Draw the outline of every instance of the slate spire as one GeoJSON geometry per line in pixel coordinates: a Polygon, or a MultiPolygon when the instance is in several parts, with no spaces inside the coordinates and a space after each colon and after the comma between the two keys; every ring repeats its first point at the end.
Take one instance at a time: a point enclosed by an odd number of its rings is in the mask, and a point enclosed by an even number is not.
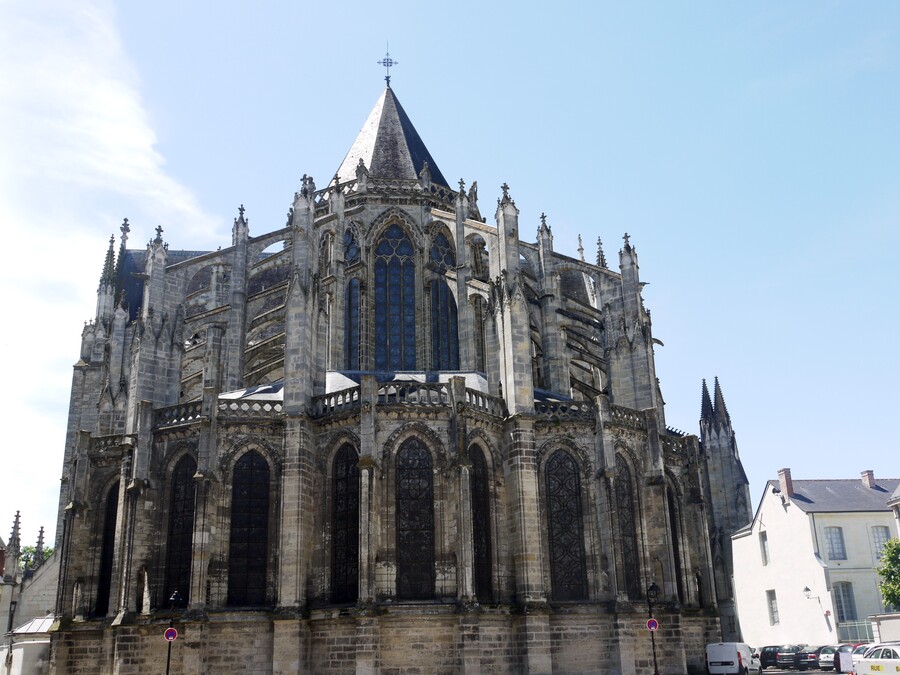
{"type": "Polygon", "coordinates": [[[109,244],[100,280],[100,288],[103,289],[104,287],[114,285],[116,276],[114,242],[115,240],[114,235],[110,235],[109,244]]]}
{"type": "Polygon", "coordinates": [[[418,181],[427,165],[431,183],[450,187],[391,88],[386,87],[356,138],[337,172],[341,182],[355,180],[357,168],[361,160],[372,178],[381,178],[418,181]]]}

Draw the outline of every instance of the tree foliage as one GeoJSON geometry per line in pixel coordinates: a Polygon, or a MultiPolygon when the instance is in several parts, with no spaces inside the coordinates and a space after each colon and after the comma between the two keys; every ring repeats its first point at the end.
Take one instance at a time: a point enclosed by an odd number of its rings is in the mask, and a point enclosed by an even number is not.
{"type": "Polygon", "coordinates": [[[879,586],[885,605],[891,605],[896,608],[900,606],[900,539],[895,538],[887,541],[883,547],[879,566],[877,570],[881,578],[879,586]]]}
{"type": "Polygon", "coordinates": [[[35,546],[22,546],[20,554],[19,563],[20,568],[25,569],[35,569],[48,559],[53,552],[53,548],[44,548],[42,557],[39,561],[37,558],[37,551],[35,546]]]}

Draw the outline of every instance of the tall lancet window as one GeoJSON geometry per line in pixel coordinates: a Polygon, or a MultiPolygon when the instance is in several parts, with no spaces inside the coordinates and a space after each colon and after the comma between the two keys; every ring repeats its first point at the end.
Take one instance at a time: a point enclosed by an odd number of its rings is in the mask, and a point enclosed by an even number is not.
{"type": "Polygon", "coordinates": [[[397,454],[396,465],[396,538],[397,560],[396,594],[400,599],[431,599],[434,595],[435,571],[435,544],[432,459],[430,452],[423,442],[414,437],[404,442],[397,454]]]}
{"type": "Polygon", "coordinates": [[[119,488],[119,482],[116,482],[109,490],[106,497],[102,534],[100,558],[100,564],[95,611],[96,616],[105,616],[109,610],[113,566],[115,546],[115,536],[117,519],[119,488]]]}
{"type": "Polygon", "coordinates": [[[621,455],[616,456],[616,470],[614,487],[619,529],[619,539],[622,555],[622,568],[624,577],[625,587],[629,598],[638,600],[641,596],[640,569],[637,541],[635,506],[632,473],[627,463],[621,455]]]}
{"type": "Polygon", "coordinates": [[[228,605],[235,606],[261,605],[266,603],[268,543],[269,497],[270,476],[268,464],[259,453],[251,451],[243,455],[235,465],[232,484],[231,520],[228,565],[228,605]]]}
{"type": "Polygon", "coordinates": [[[332,481],[333,490],[332,513],[332,554],[331,589],[333,602],[352,602],[358,598],[359,530],[359,485],[358,454],[353,446],[346,444],[340,448],[334,459],[332,481]]]}
{"type": "Polygon", "coordinates": [[[166,555],[166,584],[163,590],[168,599],[177,589],[180,599],[179,606],[186,606],[190,598],[190,583],[193,529],[195,506],[195,484],[194,477],[197,468],[196,461],[189,455],[185,455],[176,464],[172,475],[169,508],[169,522],[166,555]]]}
{"type": "Polygon", "coordinates": [[[577,462],[564,450],[556,450],[547,462],[545,472],[545,481],[547,501],[552,598],[560,601],[582,600],[587,598],[587,577],[579,470],[577,462]]]}
{"type": "Polygon", "coordinates": [[[457,322],[457,305],[453,294],[444,276],[447,271],[456,267],[455,254],[445,234],[439,233],[434,238],[430,256],[433,268],[443,276],[431,284],[432,370],[459,370],[459,356],[457,322]]]}
{"type": "Polygon", "coordinates": [[[482,603],[488,603],[492,599],[490,506],[488,466],[481,448],[477,445],[470,445],[468,454],[472,465],[470,476],[473,541],[473,555],[474,589],[477,600],[482,603]]]}
{"type": "Polygon", "coordinates": [[[393,224],[383,233],[375,248],[374,274],[375,282],[374,294],[375,298],[374,316],[375,328],[375,369],[383,371],[416,369],[415,267],[414,249],[404,230],[398,224],[393,224]]]}
{"type": "Polygon", "coordinates": [[[360,332],[360,281],[354,278],[347,283],[345,310],[345,334],[344,338],[345,358],[345,370],[359,370],[360,332]]]}

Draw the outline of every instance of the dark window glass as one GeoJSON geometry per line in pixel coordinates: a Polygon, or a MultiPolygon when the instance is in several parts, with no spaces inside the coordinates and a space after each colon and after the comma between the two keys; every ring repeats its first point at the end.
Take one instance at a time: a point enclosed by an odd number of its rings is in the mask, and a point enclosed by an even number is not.
{"type": "Polygon", "coordinates": [[[431,251],[431,260],[436,269],[441,272],[451,269],[456,268],[456,259],[454,250],[447,239],[444,234],[440,233],[435,236],[431,251]]]}
{"type": "Polygon", "coordinates": [[[456,303],[448,284],[442,280],[437,280],[431,286],[432,336],[432,366],[434,370],[459,370],[459,359],[456,303]]]}
{"type": "Polygon", "coordinates": [[[169,522],[166,561],[166,584],[164,589],[167,605],[174,591],[178,590],[179,596],[178,606],[186,606],[189,602],[195,498],[195,483],[193,478],[197,467],[195,460],[190,455],[186,455],[177,462],[172,476],[169,506],[169,522]]]}
{"type": "Polygon", "coordinates": [[[344,255],[344,259],[347,264],[359,260],[360,256],[360,250],[357,242],[352,230],[348,228],[345,232],[343,237],[344,255]]]}
{"type": "Polygon", "coordinates": [[[359,370],[360,325],[360,283],[358,279],[351,279],[347,287],[345,311],[345,368],[349,370],[359,370]]]}
{"type": "Polygon", "coordinates": [[[551,456],[546,465],[545,480],[546,484],[552,595],[553,600],[581,600],[587,598],[586,568],[579,470],[576,462],[566,451],[558,450],[551,456]]]}
{"type": "Polygon", "coordinates": [[[636,599],[641,598],[640,568],[638,556],[632,475],[627,463],[621,456],[617,456],[616,461],[615,495],[619,527],[619,537],[622,554],[623,570],[626,590],[629,598],[636,599]]]}
{"type": "Polygon", "coordinates": [[[486,373],[486,360],[485,355],[486,351],[485,344],[485,319],[484,300],[480,297],[476,297],[473,304],[475,344],[475,369],[483,373],[486,373]]]}
{"type": "Polygon", "coordinates": [[[474,589],[478,602],[485,603],[492,601],[490,502],[489,497],[489,481],[488,466],[481,448],[473,444],[469,449],[469,458],[472,463],[470,479],[473,532],[473,557],[474,589]]]}
{"type": "Polygon", "coordinates": [[[269,492],[269,468],[264,458],[252,450],[242,456],[235,465],[232,487],[231,524],[229,545],[228,604],[234,606],[262,605],[266,603],[266,588],[268,545],[269,492]]]}
{"type": "Polygon", "coordinates": [[[119,490],[118,481],[109,491],[106,498],[103,524],[99,575],[97,596],[95,608],[95,615],[104,616],[108,613],[109,609],[114,553],[119,490]]]}
{"type": "Polygon", "coordinates": [[[332,601],[337,602],[352,602],[358,598],[359,529],[359,476],[357,451],[348,443],[339,450],[333,462],[332,543],[332,601]]]}
{"type": "Polygon", "coordinates": [[[434,570],[435,560],[433,500],[433,479],[431,455],[428,449],[420,440],[413,438],[404,442],[397,455],[396,505],[397,535],[397,596],[402,599],[431,599],[434,594],[435,574],[434,570]]]}
{"type": "Polygon", "coordinates": [[[376,246],[374,268],[375,290],[375,366],[377,370],[416,370],[415,264],[413,247],[402,228],[395,224],[388,227],[376,246]]]}

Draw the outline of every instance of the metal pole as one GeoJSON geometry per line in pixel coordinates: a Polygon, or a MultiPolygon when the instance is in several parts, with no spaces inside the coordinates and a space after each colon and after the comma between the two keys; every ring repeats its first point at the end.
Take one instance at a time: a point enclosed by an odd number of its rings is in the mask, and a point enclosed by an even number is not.
{"type": "MultiPolygon", "coordinates": [[[[174,628],[174,623],[176,605],[180,602],[181,595],[176,589],[169,598],[171,611],[169,628],[174,628]]],[[[167,638],[168,643],[166,669],[166,675],[170,675],[170,666],[172,646],[173,640],[168,640],[167,638]]]]}
{"type": "MultiPolygon", "coordinates": [[[[655,583],[651,583],[647,590],[648,614],[648,630],[649,628],[649,619],[653,619],[653,602],[658,596],[659,588],[655,583]]],[[[655,641],[655,631],[651,630],[650,632],[654,667],[653,675],[659,675],[657,656],[655,641]]]]}

